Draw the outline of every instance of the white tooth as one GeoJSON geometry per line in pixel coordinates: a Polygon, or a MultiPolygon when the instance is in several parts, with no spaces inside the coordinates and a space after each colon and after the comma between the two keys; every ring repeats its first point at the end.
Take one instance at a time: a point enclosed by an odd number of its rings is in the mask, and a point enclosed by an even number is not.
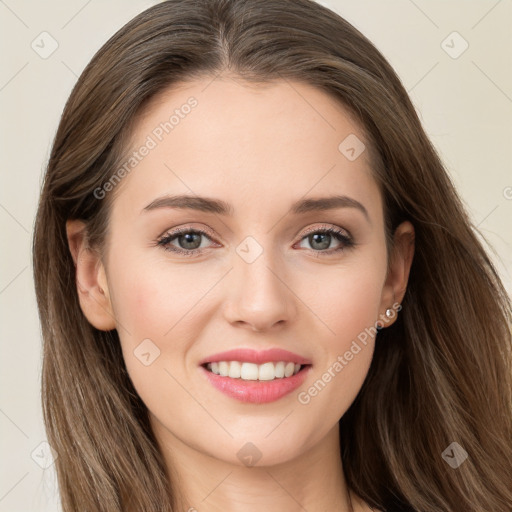
{"type": "Polygon", "coordinates": [[[290,362],[286,364],[285,369],[285,377],[289,377],[293,375],[294,370],[295,366],[293,362],[290,362]]]}
{"type": "Polygon", "coordinates": [[[240,378],[241,376],[241,366],[239,362],[237,361],[231,361],[229,364],[229,374],[228,372],[229,377],[234,378],[240,378]]]}
{"type": "Polygon", "coordinates": [[[243,380],[258,380],[258,364],[244,362],[243,364],[242,362],[240,376],[243,380]]]}
{"type": "Polygon", "coordinates": [[[229,363],[225,361],[222,361],[218,363],[219,375],[224,377],[228,376],[229,372],[229,363]]]}
{"type": "Polygon", "coordinates": [[[279,362],[275,364],[275,377],[278,378],[283,378],[285,374],[285,363],[283,362],[279,362]]]}
{"type": "Polygon", "coordinates": [[[259,365],[253,363],[234,361],[221,361],[217,362],[207,363],[206,367],[213,373],[224,377],[237,378],[241,378],[244,380],[253,380],[270,381],[277,378],[289,377],[299,372],[302,365],[291,362],[285,362],[281,361],[276,363],[269,362],[259,365]]]}
{"type": "Polygon", "coordinates": [[[274,363],[270,362],[263,364],[259,366],[259,380],[272,380],[275,378],[275,374],[274,363]]]}

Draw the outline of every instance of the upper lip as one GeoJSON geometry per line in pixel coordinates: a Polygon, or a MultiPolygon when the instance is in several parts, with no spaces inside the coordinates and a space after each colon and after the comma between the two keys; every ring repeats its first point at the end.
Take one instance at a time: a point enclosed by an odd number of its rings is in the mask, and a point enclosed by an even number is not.
{"type": "Polygon", "coordinates": [[[199,364],[202,365],[207,363],[225,361],[233,361],[248,362],[258,364],[263,364],[267,362],[292,362],[298,364],[305,365],[312,364],[310,360],[292,352],[283,349],[273,348],[274,349],[258,350],[240,348],[214,354],[204,358],[199,364]]]}

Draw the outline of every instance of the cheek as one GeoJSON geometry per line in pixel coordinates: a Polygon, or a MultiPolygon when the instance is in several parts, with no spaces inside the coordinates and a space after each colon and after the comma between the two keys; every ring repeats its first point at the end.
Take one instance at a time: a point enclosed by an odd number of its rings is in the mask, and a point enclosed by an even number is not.
{"type": "Polygon", "coordinates": [[[317,272],[315,278],[315,287],[306,296],[306,289],[302,293],[302,297],[309,297],[305,301],[311,309],[322,321],[326,328],[325,332],[328,339],[331,333],[334,346],[339,349],[356,337],[366,328],[374,325],[378,318],[382,291],[383,273],[382,264],[374,265],[366,265],[362,261],[361,264],[348,266],[335,271],[328,269],[324,272],[317,272]]]}
{"type": "Polygon", "coordinates": [[[305,410],[313,410],[320,415],[329,411],[325,419],[327,424],[333,424],[343,415],[357,395],[366,377],[373,356],[375,329],[375,323],[378,319],[385,268],[385,258],[381,261],[373,255],[358,258],[358,260],[335,271],[331,268],[324,273],[317,273],[315,280],[315,291],[310,293],[305,301],[322,321],[325,328],[321,327],[323,335],[317,335],[319,362],[314,375],[308,385],[298,397],[299,403],[305,406],[305,410]]]}
{"type": "Polygon", "coordinates": [[[201,301],[215,282],[214,277],[194,270],[192,265],[180,267],[167,264],[165,260],[146,263],[140,260],[129,264],[121,265],[112,273],[112,282],[115,293],[113,299],[114,312],[117,320],[134,341],[146,338],[165,339],[169,338],[185,324],[190,324],[191,320],[201,307],[201,301]]]}
{"type": "Polygon", "coordinates": [[[193,265],[174,266],[163,258],[147,262],[145,258],[124,259],[120,254],[119,264],[111,272],[109,282],[114,290],[113,301],[114,311],[126,367],[139,394],[144,401],[151,402],[155,389],[173,389],[175,383],[170,377],[168,371],[182,380],[187,369],[187,354],[200,335],[211,309],[211,298],[208,294],[220,277],[211,272],[202,272],[193,265]]]}
{"type": "Polygon", "coordinates": [[[194,306],[205,293],[211,284],[205,283],[199,286],[191,278],[190,272],[171,271],[167,265],[145,264],[141,261],[122,265],[110,276],[115,293],[113,303],[123,355],[127,370],[137,392],[149,410],[161,412],[168,402],[186,409],[189,399],[177,383],[185,380],[180,366],[183,362],[188,348],[197,336],[198,323],[194,311],[194,306]]]}

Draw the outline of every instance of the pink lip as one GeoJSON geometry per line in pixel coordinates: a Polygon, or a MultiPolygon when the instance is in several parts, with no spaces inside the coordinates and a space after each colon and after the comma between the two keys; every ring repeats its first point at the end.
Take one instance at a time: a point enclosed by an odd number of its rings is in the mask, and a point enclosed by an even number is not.
{"type": "MultiPolygon", "coordinates": [[[[242,402],[255,403],[267,403],[275,401],[290,393],[299,387],[304,381],[312,366],[307,366],[291,377],[283,378],[277,378],[271,381],[248,381],[226,377],[222,377],[209,371],[201,365],[199,370],[202,371],[208,380],[214,387],[228,396],[236,399],[242,402]]],[[[271,361],[265,359],[266,363],[271,361]]],[[[218,360],[227,360],[222,358],[218,360]]],[[[290,361],[290,359],[284,358],[286,360],[290,361]]],[[[243,358],[241,359],[250,362],[243,358]]]]}
{"type": "Polygon", "coordinates": [[[248,349],[236,349],[219,353],[204,358],[199,364],[202,365],[209,362],[230,361],[248,362],[258,364],[263,364],[267,362],[291,362],[303,365],[312,365],[311,361],[289,351],[281,349],[270,349],[259,351],[248,349]]]}

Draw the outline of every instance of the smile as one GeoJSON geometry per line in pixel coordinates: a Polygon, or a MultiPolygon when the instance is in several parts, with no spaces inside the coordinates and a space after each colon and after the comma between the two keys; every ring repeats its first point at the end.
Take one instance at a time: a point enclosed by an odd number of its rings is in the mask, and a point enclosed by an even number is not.
{"type": "Polygon", "coordinates": [[[224,352],[210,355],[199,362],[199,369],[209,385],[229,397],[241,402],[261,404],[277,401],[288,395],[302,385],[312,367],[311,360],[289,351],[278,348],[263,350],[256,350],[240,348],[224,352]]]}
{"type": "Polygon", "coordinates": [[[271,381],[276,379],[287,378],[297,374],[300,370],[302,365],[297,363],[280,361],[276,363],[272,362],[268,362],[259,365],[251,362],[227,361],[220,361],[218,362],[207,363],[206,368],[214,374],[233,379],[238,379],[256,381],[271,381]]]}

